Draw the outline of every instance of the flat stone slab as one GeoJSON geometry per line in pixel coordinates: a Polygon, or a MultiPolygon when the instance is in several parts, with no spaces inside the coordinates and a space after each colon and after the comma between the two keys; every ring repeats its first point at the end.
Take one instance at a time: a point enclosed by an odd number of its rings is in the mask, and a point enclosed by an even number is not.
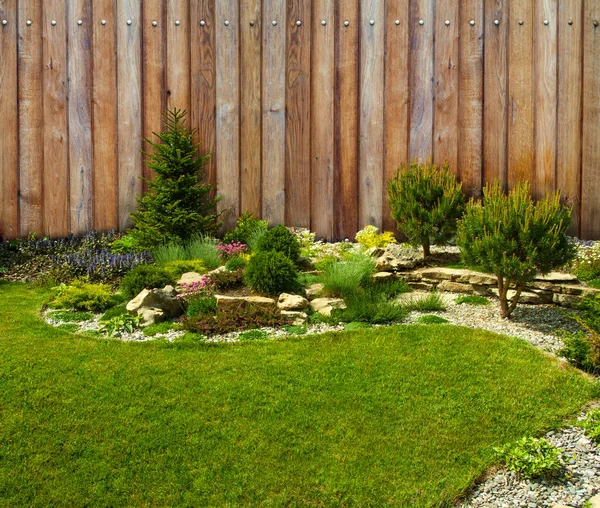
{"type": "Polygon", "coordinates": [[[536,276],[535,281],[543,281],[556,283],[559,282],[580,283],[577,277],[573,275],[568,273],[558,272],[554,271],[549,273],[545,275],[540,275],[536,276]]]}
{"type": "Polygon", "coordinates": [[[497,285],[497,278],[493,275],[466,269],[460,269],[441,267],[434,267],[432,268],[427,268],[414,272],[421,275],[422,279],[437,280],[441,281],[445,280],[465,284],[488,285],[497,285]]]}
{"type": "Polygon", "coordinates": [[[340,298],[316,298],[310,302],[310,305],[313,310],[314,311],[326,316],[330,316],[332,311],[335,309],[345,309],[346,307],[344,300],[340,298]]]}
{"type": "Polygon", "coordinates": [[[178,285],[187,284],[192,284],[197,282],[201,282],[201,280],[205,276],[196,272],[187,272],[183,274],[182,274],[178,282],[177,283],[178,285]]]}
{"type": "MultiPolygon", "coordinates": [[[[533,305],[546,303],[543,298],[539,295],[533,292],[527,291],[522,291],[519,298],[519,303],[529,304],[533,304],[533,305]]],[[[515,296],[516,292],[515,290],[509,289],[507,292],[507,299],[510,300],[515,296]]],[[[498,297],[499,293],[498,288],[491,288],[490,293],[498,297]]]]}
{"type": "Polygon", "coordinates": [[[235,308],[241,304],[246,303],[265,308],[275,308],[277,303],[275,299],[257,296],[233,296],[215,295],[218,310],[221,310],[235,308]]]}

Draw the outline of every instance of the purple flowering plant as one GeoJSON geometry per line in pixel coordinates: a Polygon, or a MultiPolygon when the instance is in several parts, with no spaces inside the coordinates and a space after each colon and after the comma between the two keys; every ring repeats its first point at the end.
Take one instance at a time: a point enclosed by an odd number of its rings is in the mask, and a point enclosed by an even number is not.
{"type": "Polygon", "coordinates": [[[219,255],[222,259],[226,260],[239,255],[247,251],[247,245],[237,241],[232,241],[234,242],[226,243],[220,242],[217,246],[217,250],[219,251],[219,255]]]}
{"type": "Polygon", "coordinates": [[[216,284],[211,279],[211,278],[205,275],[200,280],[189,283],[181,283],[182,291],[175,297],[179,300],[183,300],[187,301],[191,299],[203,297],[211,297],[216,289],[216,284]]]}

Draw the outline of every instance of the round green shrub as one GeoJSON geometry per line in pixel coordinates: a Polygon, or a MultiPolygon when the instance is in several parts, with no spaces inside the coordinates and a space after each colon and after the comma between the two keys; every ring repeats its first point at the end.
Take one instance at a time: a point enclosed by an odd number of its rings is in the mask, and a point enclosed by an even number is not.
{"type": "Polygon", "coordinates": [[[108,285],[87,283],[76,279],[70,286],[62,285],[57,289],[57,294],[53,301],[48,305],[52,308],[61,309],[74,309],[79,311],[98,312],[103,310],[110,305],[111,297],[110,287],[108,285]]]}
{"type": "Polygon", "coordinates": [[[279,225],[269,230],[261,236],[257,243],[257,250],[260,252],[264,252],[275,251],[283,254],[295,263],[297,262],[300,256],[301,247],[296,237],[283,225],[279,225]]]}
{"type": "Polygon", "coordinates": [[[130,299],[138,295],[142,290],[146,289],[161,288],[170,284],[175,284],[174,278],[166,269],[153,265],[139,265],[128,273],[123,279],[121,285],[121,290],[126,297],[130,299]]]}
{"type": "Polygon", "coordinates": [[[271,251],[261,252],[252,257],[246,269],[245,282],[251,289],[259,293],[274,296],[283,292],[287,292],[296,290],[298,286],[298,273],[294,264],[286,255],[281,252],[271,251]]]}
{"type": "Polygon", "coordinates": [[[226,264],[225,265],[226,269],[230,271],[235,271],[239,269],[243,269],[246,267],[247,263],[244,259],[238,256],[236,256],[227,260],[226,264]]]}

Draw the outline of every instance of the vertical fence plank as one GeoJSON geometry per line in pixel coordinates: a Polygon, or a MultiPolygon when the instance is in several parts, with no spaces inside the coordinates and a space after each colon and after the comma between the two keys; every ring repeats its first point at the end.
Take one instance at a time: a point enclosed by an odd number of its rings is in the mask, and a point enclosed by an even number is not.
{"type": "Polygon", "coordinates": [[[98,230],[108,230],[118,227],[117,210],[117,158],[116,153],[117,131],[116,91],[115,24],[114,6],[112,0],[94,0],[92,4],[93,11],[92,20],[92,75],[93,83],[92,96],[93,162],[93,216],[94,228],[98,230]],[[102,24],[103,19],[107,24],[102,24]]]}
{"type": "Polygon", "coordinates": [[[214,0],[201,0],[197,2],[192,2],[190,7],[191,31],[191,62],[192,86],[191,95],[192,107],[191,116],[192,126],[197,129],[201,153],[211,155],[204,169],[207,182],[216,185],[216,159],[215,155],[216,147],[216,115],[215,38],[214,15],[214,0]]]}
{"type": "Polygon", "coordinates": [[[6,19],[8,23],[0,26],[0,54],[2,58],[0,68],[0,117],[2,124],[0,131],[0,237],[7,239],[16,237],[19,233],[18,202],[18,140],[17,89],[17,4],[16,0],[0,0],[0,19],[6,19]]]}
{"type": "Polygon", "coordinates": [[[447,0],[442,2],[436,2],[435,25],[435,57],[434,80],[435,105],[434,118],[433,147],[433,162],[441,164],[447,161],[454,173],[458,175],[458,87],[459,15],[459,0],[447,0]]]}
{"type": "Polygon", "coordinates": [[[261,200],[261,73],[262,26],[261,0],[247,0],[241,2],[240,7],[240,88],[241,101],[240,122],[240,168],[241,172],[240,177],[240,210],[250,212],[259,217],[262,211],[261,200]]]}
{"type": "Polygon", "coordinates": [[[459,142],[458,163],[463,189],[470,195],[478,197],[481,193],[483,145],[483,30],[483,0],[465,0],[461,10],[460,31],[460,78],[459,115],[458,119],[459,127],[459,142]]]}
{"type": "Polygon", "coordinates": [[[338,11],[336,15],[336,82],[335,105],[335,128],[336,164],[337,168],[335,176],[335,232],[338,239],[353,238],[358,228],[358,138],[359,134],[358,119],[359,31],[359,0],[340,0],[337,4],[338,11]]]}
{"type": "MultiPolygon", "coordinates": [[[[167,0],[166,35],[167,33],[166,49],[167,53],[166,64],[167,107],[171,109],[175,108],[190,111],[190,91],[191,87],[190,78],[190,2],[183,0],[167,0]]],[[[188,126],[191,119],[187,118],[188,126]]]]}
{"type": "Polygon", "coordinates": [[[70,208],[71,231],[78,236],[92,229],[92,148],[91,123],[91,66],[90,53],[91,31],[91,0],[68,0],[68,57],[69,95],[68,116],[69,120],[70,208]],[[81,26],[76,23],[76,19],[86,20],[81,26]]]}
{"type": "Polygon", "coordinates": [[[433,43],[434,27],[434,0],[411,0],[410,24],[409,28],[411,41],[410,82],[410,157],[424,160],[431,157],[433,145],[433,74],[434,60],[433,56],[434,48],[433,43]]]}
{"type": "Polygon", "coordinates": [[[263,53],[262,76],[262,216],[270,225],[283,224],[285,220],[285,185],[286,123],[285,110],[286,90],[285,85],[286,51],[286,35],[285,22],[287,14],[285,2],[278,0],[263,0],[263,53]]]}
{"type": "Polygon", "coordinates": [[[47,235],[54,237],[65,236],[69,231],[69,212],[68,208],[69,182],[69,157],[67,103],[67,85],[66,10],[64,0],[48,0],[43,3],[43,61],[44,65],[43,88],[44,156],[43,196],[44,206],[44,228],[47,235]]]}
{"type": "Polygon", "coordinates": [[[117,4],[117,48],[118,124],[118,143],[119,149],[118,160],[119,202],[119,229],[124,230],[131,226],[130,214],[136,209],[136,197],[143,191],[140,178],[143,174],[141,153],[142,145],[142,76],[141,33],[142,25],[140,0],[120,0],[117,4]]]}
{"type": "Polygon", "coordinates": [[[584,42],[583,67],[583,113],[582,154],[582,178],[584,183],[582,187],[581,235],[585,239],[600,239],[600,164],[600,25],[600,6],[596,0],[584,0],[583,33],[584,42]]]}
{"type": "Polygon", "coordinates": [[[534,127],[533,77],[533,0],[521,0],[510,4],[509,51],[509,84],[508,88],[509,112],[508,153],[508,184],[511,189],[519,181],[533,181],[534,127]]]}
{"type": "Polygon", "coordinates": [[[385,44],[385,55],[384,130],[385,148],[383,195],[383,230],[396,232],[396,223],[391,217],[386,188],[387,181],[392,178],[401,164],[409,162],[408,146],[409,140],[409,35],[409,0],[389,0],[387,6],[385,44]],[[396,19],[401,23],[396,25],[396,19]]]}
{"type": "MultiPolygon", "coordinates": [[[[164,5],[162,0],[142,0],[142,68],[143,72],[142,87],[142,135],[145,140],[157,141],[152,133],[160,133],[162,129],[162,115],[165,109],[164,78],[165,36],[166,27],[163,13],[164,5]],[[156,27],[152,23],[156,21],[156,27]]],[[[143,163],[142,174],[147,180],[152,178],[152,171],[147,165],[143,163]]],[[[143,142],[143,149],[147,154],[152,151],[151,147],[147,142],[143,142]]],[[[147,191],[147,184],[143,182],[142,189],[147,191]]]]}
{"type": "Polygon", "coordinates": [[[19,197],[19,236],[25,236],[32,232],[43,234],[42,199],[43,138],[42,84],[42,7],[41,0],[29,2],[21,1],[18,6],[18,53],[19,141],[19,178],[20,182],[19,197]],[[31,26],[26,24],[27,20],[32,20],[31,26]]]}
{"type": "Polygon", "coordinates": [[[383,95],[384,75],[384,64],[382,48],[384,43],[384,2],[380,0],[363,0],[361,5],[360,36],[361,59],[360,64],[360,104],[359,187],[359,229],[369,224],[381,228],[383,209],[381,200],[383,193],[383,159],[384,131],[383,127],[384,115],[383,95]]]}
{"type": "Polygon", "coordinates": [[[556,139],[557,117],[557,21],[558,9],[557,0],[535,0],[534,52],[535,72],[535,142],[533,194],[536,198],[542,198],[545,194],[554,191],[556,183],[556,139]]]}
{"type": "Polygon", "coordinates": [[[499,179],[505,188],[507,183],[507,119],[508,105],[507,101],[508,71],[508,61],[507,57],[509,20],[508,13],[508,0],[485,0],[485,32],[484,63],[484,115],[483,138],[484,142],[483,165],[483,181],[491,183],[499,179]]]}
{"type": "Polygon", "coordinates": [[[580,211],[581,167],[581,133],[582,49],[582,16],[583,0],[564,0],[559,3],[558,32],[558,113],[556,142],[557,170],[557,188],[561,190],[563,200],[573,208],[570,234],[575,236],[579,234],[580,211]]]}
{"type": "Polygon", "coordinates": [[[216,29],[216,110],[216,133],[219,145],[219,149],[217,153],[217,185],[218,193],[222,198],[219,204],[219,210],[224,212],[223,220],[225,228],[234,228],[239,212],[239,197],[240,193],[239,176],[239,157],[240,151],[239,128],[239,40],[238,0],[230,2],[217,2],[215,11],[216,29]]]}
{"type": "Polygon", "coordinates": [[[335,30],[334,5],[328,0],[313,0],[312,54],[311,131],[312,138],[311,147],[312,170],[311,175],[311,228],[318,236],[329,240],[333,239],[333,221],[334,153],[334,116],[335,58],[334,35],[335,30]]]}
{"type": "Polygon", "coordinates": [[[310,0],[288,0],[287,9],[287,57],[286,80],[286,208],[285,215],[287,224],[302,227],[310,227],[310,110],[310,91],[311,17],[310,0]]]}

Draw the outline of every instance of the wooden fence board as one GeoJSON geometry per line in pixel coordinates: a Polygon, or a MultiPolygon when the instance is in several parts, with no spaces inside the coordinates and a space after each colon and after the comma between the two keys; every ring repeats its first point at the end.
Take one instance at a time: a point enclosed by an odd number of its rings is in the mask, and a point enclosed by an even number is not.
{"type": "MultiPolygon", "coordinates": [[[[153,133],[161,133],[163,120],[162,115],[166,105],[165,82],[164,74],[165,68],[165,30],[164,5],[163,0],[143,0],[142,5],[142,67],[143,71],[142,88],[142,138],[156,142],[157,140],[153,133]],[[156,27],[152,23],[156,21],[156,27]]],[[[145,178],[151,179],[153,175],[147,164],[143,164],[142,173],[145,178]]],[[[150,144],[143,141],[143,150],[147,153],[152,152],[150,144]]],[[[147,191],[147,185],[144,181],[141,188],[147,191]]],[[[193,113],[198,108],[192,108],[193,113]]],[[[197,5],[196,1],[191,5],[197,5]]]]}
{"type": "Polygon", "coordinates": [[[285,103],[286,99],[285,71],[286,67],[286,35],[285,22],[287,14],[285,2],[278,0],[263,0],[263,51],[262,76],[262,216],[271,225],[282,224],[285,220],[285,183],[286,129],[285,103]]]}
{"type": "Polygon", "coordinates": [[[409,0],[388,0],[386,19],[385,47],[386,55],[385,63],[384,128],[385,149],[383,195],[383,230],[397,232],[396,223],[391,217],[386,188],[387,181],[391,179],[401,164],[409,162],[408,146],[409,140],[409,71],[409,59],[410,41],[408,28],[409,18],[409,0]]]}
{"type": "Polygon", "coordinates": [[[533,181],[534,132],[533,69],[533,0],[523,0],[510,3],[509,50],[509,84],[508,89],[509,111],[508,150],[508,184],[511,189],[519,181],[533,181]]]}
{"type": "Polygon", "coordinates": [[[433,111],[434,45],[433,38],[435,29],[434,20],[434,0],[411,0],[410,24],[409,29],[411,41],[410,82],[410,157],[424,160],[431,157],[433,146],[433,111]]]}
{"type": "Polygon", "coordinates": [[[459,126],[459,142],[458,163],[460,176],[465,192],[478,198],[481,192],[483,154],[483,5],[482,0],[465,0],[462,6],[460,25],[460,78],[460,90],[458,120],[459,126]]]}
{"type": "MultiPolygon", "coordinates": [[[[167,107],[171,109],[175,108],[185,110],[189,112],[191,100],[190,65],[190,2],[186,0],[166,0],[166,64],[167,98],[167,107]]],[[[188,126],[191,119],[187,118],[188,126]]]]}
{"type": "Polygon", "coordinates": [[[192,105],[191,118],[192,126],[197,130],[201,154],[211,154],[204,168],[207,182],[216,185],[216,87],[214,5],[214,0],[201,0],[197,2],[192,2],[190,7],[191,29],[191,70],[192,80],[191,101],[192,105]]]}
{"type": "Polygon", "coordinates": [[[93,214],[94,229],[107,230],[118,227],[117,176],[117,157],[116,153],[117,131],[116,91],[115,24],[114,6],[112,0],[94,0],[92,4],[93,13],[92,20],[92,71],[93,75],[92,104],[92,132],[94,148],[93,157],[93,214]],[[103,19],[107,24],[102,24],[103,19]]]}
{"type": "Polygon", "coordinates": [[[302,227],[310,227],[310,110],[310,91],[311,19],[310,0],[288,0],[286,25],[287,35],[286,100],[286,209],[285,214],[286,222],[302,227]]]}
{"type": "Polygon", "coordinates": [[[141,40],[142,19],[141,4],[140,0],[120,0],[117,4],[117,50],[118,122],[118,135],[119,227],[122,231],[131,226],[130,214],[136,209],[136,197],[143,191],[140,178],[143,174],[141,153],[142,145],[142,68],[141,40]]]}
{"type": "Polygon", "coordinates": [[[383,127],[384,115],[383,95],[384,75],[384,66],[383,53],[377,49],[383,47],[385,29],[384,22],[385,12],[383,0],[363,0],[361,7],[361,16],[360,25],[361,29],[360,92],[360,119],[359,172],[359,229],[369,224],[381,228],[383,211],[382,203],[383,189],[383,159],[384,131],[383,127]]]}
{"type": "Polygon", "coordinates": [[[596,0],[584,0],[583,33],[584,42],[583,69],[583,112],[582,153],[582,177],[584,184],[582,188],[581,233],[583,238],[592,239],[600,239],[600,95],[600,27],[598,23],[600,19],[600,6],[596,0]]]}
{"type": "Polygon", "coordinates": [[[42,72],[42,7],[41,0],[31,2],[21,1],[18,6],[18,88],[19,104],[18,108],[19,144],[19,179],[20,183],[19,196],[19,234],[24,237],[31,232],[43,233],[42,199],[43,137],[42,72]],[[26,25],[28,20],[32,21],[30,25],[26,25]]]}
{"type": "Polygon", "coordinates": [[[43,85],[44,149],[43,193],[44,207],[44,229],[51,236],[65,236],[69,231],[69,211],[68,207],[69,187],[69,160],[67,94],[67,85],[66,6],[62,0],[46,0],[43,4],[43,62],[44,66],[43,85]]]}
{"type": "Polygon", "coordinates": [[[0,65],[0,115],[3,127],[0,131],[0,238],[12,238],[19,235],[18,200],[18,153],[19,149],[18,140],[18,118],[16,105],[17,101],[17,7],[16,0],[0,0],[0,19],[7,19],[7,25],[0,25],[0,54],[2,58],[0,65]]]}
{"type": "Polygon", "coordinates": [[[556,182],[556,139],[557,117],[557,49],[558,9],[557,0],[535,0],[534,55],[535,69],[535,142],[533,194],[538,199],[555,189],[556,182]]]}
{"type": "Polygon", "coordinates": [[[334,208],[332,199],[334,184],[334,127],[335,51],[334,38],[336,21],[333,2],[326,0],[313,0],[313,7],[311,89],[311,133],[312,137],[311,148],[312,169],[311,174],[311,229],[318,236],[330,240],[334,238],[333,219],[334,208]]]}
{"type": "Polygon", "coordinates": [[[492,183],[496,180],[500,180],[505,188],[507,184],[507,147],[508,115],[507,91],[508,83],[508,51],[509,9],[507,0],[485,0],[485,8],[484,83],[483,172],[483,182],[492,183]]]}
{"type": "Polygon", "coordinates": [[[255,216],[260,216],[262,212],[261,187],[261,79],[262,17],[260,0],[247,0],[240,3],[240,92],[241,96],[240,113],[240,189],[240,210],[252,212],[255,216]]]}
{"type": "Polygon", "coordinates": [[[359,55],[359,0],[341,0],[337,3],[336,28],[336,72],[335,117],[336,170],[334,180],[335,218],[336,238],[352,238],[358,228],[358,149],[359,129],[358,125],[359,55]]]}
{"type": "Polygon", "coordinates": [[[583,0],[565,0],[559,2],[558,33],[559,46],[558,51],[558,112],[556,144],[557,157],[556,186],[561,190],[563,200],[573,207],[570,235],[578,236],[580,219],[581,157],[581,135],[582,47],[582,16],[583,0]]]}
{"type": "Polygon", "coordinates": [[[219,150],[217,154],[217,177],[218,193],[222,198],[219,204],[219,210],[224,212],[223,218],[224,228],[234,228],[239,211],[240,188],[239,183],[239,149],[240,145],[239,134],[239,112],[240,108],[239,99],[239,6],[237,1],[226,4],[222,2],[217,2],[215,11],[216,29],[216,39],[219,43],[216,48],[216,134],[219,141],[219,150]]]}
{"type": "Polygon", "coordinates": [[[460,24],[459,17],[459,5],[458,0],[448,0],[441,2],[436,2],[435,25],[435,57],[434,80],[435,105],[434,116],[433,149],[432,159],[435,163],[442,164],[447,161],[453,173],[458,174],[458,83],[459,31],[460,24]]]}

